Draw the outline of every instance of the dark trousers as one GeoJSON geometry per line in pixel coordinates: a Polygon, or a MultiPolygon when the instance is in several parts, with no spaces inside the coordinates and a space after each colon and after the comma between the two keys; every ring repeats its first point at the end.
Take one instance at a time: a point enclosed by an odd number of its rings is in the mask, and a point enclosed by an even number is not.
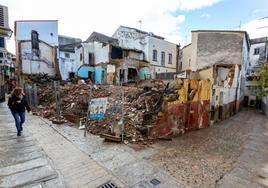
{"type": "Polygon", "coordinates": [[[21,131],[22,131],[22,125],[25,121],[25,112],[12,112],[12,114],[15,120],[15,124],[18,132],[21,131]]]}

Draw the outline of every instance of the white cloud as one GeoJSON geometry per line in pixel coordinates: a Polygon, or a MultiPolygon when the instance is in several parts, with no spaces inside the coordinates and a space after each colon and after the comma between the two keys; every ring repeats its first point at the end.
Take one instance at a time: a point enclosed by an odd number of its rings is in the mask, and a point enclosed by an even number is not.
{"type": "MultiPolygon", "coordinates": [[[[92,31],[97,31],[108,35],[112,35],[119,25],[124,25],[139,28],[138,20],[142,20],[142,29],[163,36],[168,40],[175,43],[183,43],[182,38],[180,35],[180,25],[184,23],[186,18],[182,14],[178,16],[174,13],[179,10],[193,10],[213,5],[221,0],[145,0],[115,0],[111,1],[103,0],[92,1],[78,0],[72,1],[74,0],[57,1],[53,0],[26,0],[22,1],[16,0],[0,0],[0,4],[3,4],[9,7],[10,23],[11,29],[15,20],[59,19],[59,34],[67,35],[81,38],[84,40],[90,35],[92,31]]],[[[8,42],[10,51],[14,52],[14,39],[8,42]]]]}
{"type": "Polygon", "coordinates": [[[204,7],[211,6],[216,3],[222,0],[180,0],[179,2],[179,6],[178,8],[182,10],[190,10],[199,9],[204,7]]]}
{"type": "Polygon", "coordinates": [[[209,18],[211,15],[207,13],[203,13],[201,16],[201,18],[209,18]]]}
{"type": "Polygon", "coordinates": [[[247,31],[251,39],[255,38],[264,37],[268,36],[268,16],[267,18],[257,19],[251,21],[243,25],[242,24],[241,30],[243,30],[247,31]]]}
{"type": "Polygon", "coordinates": [[[183,15],[179,15],[178,17],[177,15],[177,20],[178,24],[180,24],[184,22],[185,20],[185,16],[183,15]]]}
{"type": "Polygon", "coordinates": [[[262,16],[263,15],[267,15],[268,13],[268,9],[255,9],[252,13],[251,18],[254,19],[255,19],[262,16]]]}

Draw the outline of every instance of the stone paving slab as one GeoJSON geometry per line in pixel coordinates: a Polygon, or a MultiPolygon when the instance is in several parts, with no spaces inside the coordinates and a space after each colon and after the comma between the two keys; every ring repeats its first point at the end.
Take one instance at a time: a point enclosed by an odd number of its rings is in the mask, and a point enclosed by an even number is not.
{"type": "Polygon", "coordinates": [[[29,133],[25,128],[21,136],[17,138],[16,131],[13,118],[5,103],[1,103],[0,106],[0,172],[0,187],[26,187],[24,188],[37,187],[48,188],[50,187],[45,185],[53,180],[53,182],[58,182],[61,187],[65,187],[61,180],[58,178],[58,174],[52,166],[51,163],[41,148],[37,146],[37,142],[29,133]]]}
{"type": "Polygon", "coordinates": [[[14,154],[5,156],[5,158],[1,159],[0,160],[0,168],[3,167],[10,166],[8,165],[16,164],[31,160],[44,157],[44,153],[39,151],[34,151],[34,152],[22,154],[18,155],[19,154],[14,154]]]}
{"type": "Polygon", "coordinates": [[[42,158],[38,158],[36,159],[17,164],[1,168],[0,169],[0,176],[4,176],[11,175],[15,173],[21,172],[23,171],[32,169],[48,165],[48,161],[46,159],[42,158]]]}
{"type": "Polygon", "coordinates": [[[46,181],[57,177],[57,173],[55,171],[51,166],[47,165],[47,166],[40,167],[20,172],[15,172],[15,173],[8,176],[3,176],[5,177],[0,178],[0,187],[17,187],[25,185],[31,183],[46,181]]]}
{"type": "MultiPolygon", "coordinates": [[[[174,179],[168,175],[161,169],[154,167],[147,159],[158,151],[150,147],[146,150],[136,151],[126,145],[105,142],[97,136],[89,134],[85,138],[83,135],[83,131],[70,127],[62,125],[61,126],[55,125],[51,125],[51,127],[62,135],[71,142],[77,147],[84,152],[99,164],[104,167],[110,171],[119,179],[125,184],[125,187],[146,187],[148,183],[150,187],[151,185],[150,180],[154,178],[161,180],[161,185],[156,187],[176,187],[178,188],[183,187],[174,179]]],[[[44,120],[49,124],[49,121],[44,120]]]]}
{"type": "Polygon", "coordinates": [[[56,131],[48,124],[39,117],[35,116],[29,116],[28,121],[26,121],[28,129],[38,142],[45,152],[53,162],[53,163],[62,176],[67,187],[96,187],[108,181],[112,181],[119,186],[123,188],[127,186],[123,183],[106,168],[100,165],[95,161],[87,154],[76,147],[73,143],[66,139],[66,137],[56,131]]]}

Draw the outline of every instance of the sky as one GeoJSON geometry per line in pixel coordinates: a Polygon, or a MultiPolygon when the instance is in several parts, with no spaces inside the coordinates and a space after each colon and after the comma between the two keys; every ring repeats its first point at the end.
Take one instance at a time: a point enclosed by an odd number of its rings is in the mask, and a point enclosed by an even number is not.
{"type": "MultiPolygon", "coordinates": [[[[9,7],[9,26],[14,31],[14,20],[58,20],[58,30],[59,34],[68,36],[77,37],[85,41],[91,33],[95,31],[111,36],[120,25],[133,27],[157,34],[166,38],[166,40],[183,46],[191,42],[191,30],[204,29],[238,29],[248,31],[250,38],[268,36],[268,0],[93,0],[12,0],[0,0],[0,4],[9,7]]],[[[8,50],[14,53],[14,34],[13,37],[7,41],[8,50]]]]}

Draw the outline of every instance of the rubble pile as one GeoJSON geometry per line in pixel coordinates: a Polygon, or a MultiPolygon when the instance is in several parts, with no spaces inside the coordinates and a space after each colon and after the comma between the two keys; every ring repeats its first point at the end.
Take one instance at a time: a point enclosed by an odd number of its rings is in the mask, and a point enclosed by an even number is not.
{"type": "MultiPolygon", "coordinates": [[[[73,123],[77,123],[78,120],[82,113],[86,111],[87,109],[87,102],[89,86],[85,85],[69,84],[64,84],[66,85],[62,85],[59,87],[60,95],[60,107],[62,116],[66,119],[73,123]]],[[[56,115],[56,99],[55,90],[51,84],[41,87],[40,86],[38,92],[39,104],[39,108],[41,111],[42,116],[46,118],[53,119],[56,115]]]]}
{"type": "Polygon", "coordinates": [[[48,84],[46,83],[52,83],[55,78],[52,77],[47,74],[46,74],[38,73],[40,74],[35,74],[27,75],[27,77],[25,77],[25,78],[26,83],[31,83],[31,84],[33,83],[37,85],[38,86],[44,86],[48,84]]]}
{"type": "MultiPolygon", "coordinates": [[[[101,119],[90,119],[87,125],[89,131],[94,134],[108,134],[113,136],[120,137],[122,133],[122,123],[124,126],[124,133],[125,139],[129,142],[148,142],[148,130],[155,125],[158,119],[162,114],[163,105],[168,101],[173,101],[178,99],[178,93],[177,86],[174,87],[157,80],[146,80],[132,86],[96,85],[82,83],[80,84],[67,84],[60,86],[61,109],[63,117],[78,126],[80,118],[86,117],[89,97],[93,98],[108,97],[108,106],[105,114],[105,118],[101,119]]],[[[47,85],[38,92],[40,104],[47,107],[42,110],[42,115],[46,118],[53,118],[55,115],[56,107],[55,100],[55,96],[52,85],[47,85]]]]}
{"type": "Polygon", "coordinates": [[[124,86],[124,100],[122,100],[122,89],[117,86],[110,86],[109,104],[106,114],[106,118],[99,120],[91,120],[89,123],[90,132],[94,134],[109,134],[115,136],[119,138],[122,133],[121,125],[124,124],[124,133],[125,139],[129,142],[144,142],[148,143],[149,139],[148,135],[149,129],[153,127],[157,122],[158,118],[163,115],[162,111],[163,106],[166,102],[173,101],[178,99],[178,92],[177,87],[170,87],[161,81],[155,80],[146,80],[148,81],[143,81],[135,86],[124,86]]]}

